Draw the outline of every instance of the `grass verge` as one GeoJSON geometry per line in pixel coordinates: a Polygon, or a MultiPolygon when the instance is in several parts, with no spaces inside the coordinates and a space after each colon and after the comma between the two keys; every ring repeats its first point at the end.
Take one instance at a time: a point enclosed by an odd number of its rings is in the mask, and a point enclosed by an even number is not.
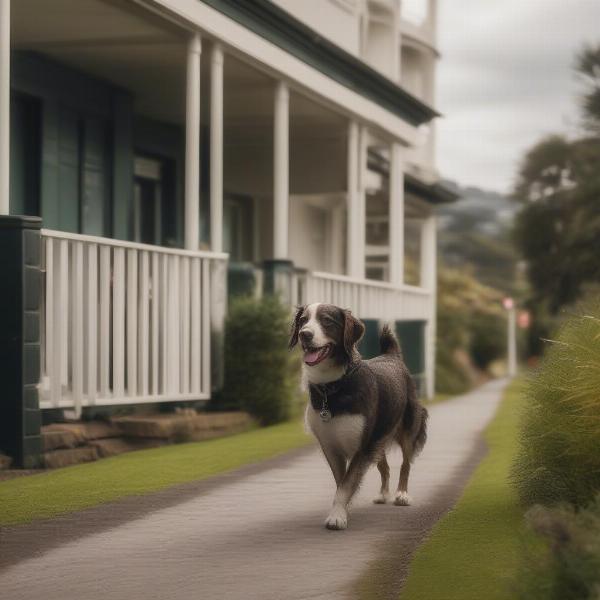
{"type": "Polygon", "coordinates": [[[511,466],[518,448],[518,425],[521,412],[522,382],[517,380],[509,386],[496,415],[486,430],[485,437],[489,451],[474,473],[456,507],[435,525],[430,536],[417,551],[411,563],[409,575],[401,595],[401,600],[511,600],[513,596],[510,586],[518,566],[518,559],[523,543],[523,510],[518,504],[516,492],[509,480],[511,466]]]}
{"type": "Polygon", "coordinates": [[[154,449],[136,451],[96,462],[79,465],[37,475],[17,478],[0,483],[0,525],[12,525],[83,509],[128,496],[145,494],[163,489],[173,485],[203,479],[278,455],[309,443],[311,439],[304,433],[301,422],[295,421],[209,441],[166,446],[154,449]]]}

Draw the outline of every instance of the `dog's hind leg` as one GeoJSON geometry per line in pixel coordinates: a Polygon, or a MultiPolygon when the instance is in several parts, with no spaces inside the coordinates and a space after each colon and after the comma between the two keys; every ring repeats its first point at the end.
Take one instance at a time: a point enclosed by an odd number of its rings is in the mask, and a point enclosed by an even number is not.
{"type": "Polygon", "coordinates": [[[413,452],[413,445],[411,440],[405,435],[401,434],[398,439],[400,445],[402,449],[403,457],[403,462],[401,467],[398,487],[395,498],[394,504],[400,506],[408,506],[411,501],[408,495],[407,490],[410,468],[413,452]]]}
{"type": "Polygon", "coordinates": [[[380,494],[372,501],[376,504],[384,504],[388,501],[389,493],[389,488],[390,470],[385,453],[382,458],[378,461],[377,466],[381,476],[381,485],[380,494]]]}

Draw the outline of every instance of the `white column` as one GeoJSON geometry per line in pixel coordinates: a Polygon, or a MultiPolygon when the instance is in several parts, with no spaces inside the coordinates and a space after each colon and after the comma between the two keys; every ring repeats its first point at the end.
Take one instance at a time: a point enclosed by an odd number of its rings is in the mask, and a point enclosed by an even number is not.
{"type": "Polygon", "coordinates": [[[359,176],[358,197],[358,207],[357,230],[355,241],[357,248],[357,276],[361,278],[365,278],[365,261],[366,247],[366,196],[367,174],[367,163],[369,135],[366,127],[363,125],[360,129],[358,176],[359,176]]]}
{"type": "Polygon", "coordinates": [[[404,281],[404,180],[402,146],[397,143],[392,143],[390,150],[389,218],[390,276],[391,284],[402,285],[404,281]]]}
{"type": "Polygon", "coordinates": [[[210,206],[211,214],[210,231],[211,249],[216,252],[222,252],[223,216],[223,71],[224,57],[222,47],[216,42],[212,47],[211,60],[211,103],[210,112],[211,116],[210,131],[210,206]]]}
{"type": "Polygon", "coordinates": [[[9,214],[9,192],[10,170],[10,0],[0,0],[0,214],[9,214]]]}
{"type": "Polygon", "coordinates": [[[273,259],[288,259],[289,199],[289,91],[287,85],[280,80],[275,88],[274,107],[274,206],[273,259]]]}
{"type": "Polygon", "coordinates": [[[200,228],[200,75],[201,41],[199,34],[193,34],[188,43],[187,67],[186,104],[185,194],[185,248],[189,250],[197,250],[199,246],[200,228]]]}
{"type": "Polygon", "coordinates": [[[337,205],[331,210],[329,223],[330,259],[330,272],[344,274],[343,245],[344,209],[344,205],[337,205]]]}
{"type": "Polygon", "coordinates": [[[360,278],[365,278],[365,236],[366,232],[365,215],[365,189],[367,150],[367,133],[365,128],[360,128],[356,122],[350,121],[348,129],[347,199],[348,203],[347,234],[347,274],[353,277],[360,278]]]}
{"type": "Polygon", "coordinates": [[[429,307],[427,323],[425,329],[425,361],[426,397],[431,398],[435,393],[436,313],[437,267],[437,226],[436,217],[433,212],[423,223],[421,235],[421,286],[430,292],[429,297],[429,307]]]}
{"type": "Polygon", "coordinates": [[[347,152],[347,249],[346,271],[348,275],[355,277],[360,277],[358,262],[358,249],[355,242],[358,233],[359,205],[359,182],[358,177],[359,153],[359,131],[358,124],[354,121],[350,121],[348,125],[347,152]]]}

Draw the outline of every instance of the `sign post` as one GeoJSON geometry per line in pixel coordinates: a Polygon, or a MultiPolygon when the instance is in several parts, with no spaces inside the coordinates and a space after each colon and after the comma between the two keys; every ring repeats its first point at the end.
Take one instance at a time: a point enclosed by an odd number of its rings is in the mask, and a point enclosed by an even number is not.
{"type": "Polygon", "coordinates": [[[514,300],[510,297],[503,298],[503,305],[507,312],[507,368],[508,376],[512,377],[516,376],[517,369],[516,352],[517,354],[516,343],[516,310],[514,300]]]}

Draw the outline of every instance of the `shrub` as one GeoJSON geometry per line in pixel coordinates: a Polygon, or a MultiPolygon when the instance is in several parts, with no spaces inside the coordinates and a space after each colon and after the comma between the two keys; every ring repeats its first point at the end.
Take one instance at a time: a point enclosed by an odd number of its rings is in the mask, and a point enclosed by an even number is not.
{"type": "Polygon", "coordinates": [[[436,351],[436,369],[435,373],[436,389],[437,393],[455,395],[464,393],[470,389],[471,383],[469,376],[462,365],[458,362],[454,356],[453,349],[449,348],[442,344],[438,344],[436,351]]]}
{"type": "Polygon", "coordinates": [[[512,470],[522,502],[547,504],[559,501],[567,501],[580,506],[589,502],[600,488],[600,301],[579,310],[581,311],[563,325],[555,341],[551,343],[536,375],[530,378],[525,392],[528,400],[523,418],[519,454],[512,470]]]}
{"type": "Polygon", "coordinates": [[[268,425],[283,421],[289,417],[298,377],[294,371],[298,361],[293,361],[287,349],[290,315],[288,310],[276,298],[266,297],[260,300],[244,297],[232,302],[226,322],[225,331],[225,382],[219,401],[221,407],[237,407],[247,411],[258,420],[261,425],[268,425]]]}
{"type": "Polygon", "coordinates": [[[516,598],[524,600],[598,600],[600,596],[600,495],[588,508],[577,511],[568,504],[550,510],[539,505],[531,508],[527,515],[528,525],[542,538],[528,546],[528,551],[518,573],[514,587],[516,598]]]}
{"type": "Polygon", "coordinates": [[[488,368],[491,362],[505,355],[506,349],[506,321],[503,315],[501,316],[495,314],[485,313],[474,313],[469,321],[469,327],[471,336],[469,348],[473,361],[478,368],[484,370],[488,368]]]}

